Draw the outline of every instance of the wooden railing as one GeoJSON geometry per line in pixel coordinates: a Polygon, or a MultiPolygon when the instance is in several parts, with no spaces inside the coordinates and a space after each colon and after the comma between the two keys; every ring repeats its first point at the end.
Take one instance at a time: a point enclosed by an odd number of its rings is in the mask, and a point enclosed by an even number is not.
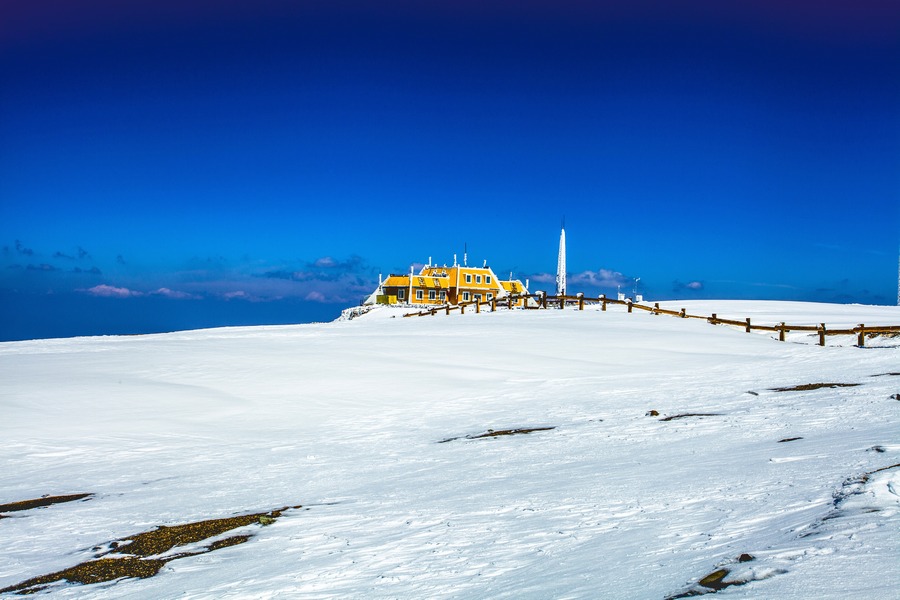
{"type": "Polygon", "coordinates": [[[550,296],[546,294],[518,294],[489,300],[464,302],[454,305],[447,304],[405,314],[404,317],[435,315],[440,313],[449,314],[454,311],[464,314],[467,308],[477,313],[484,309],[493,312],[500,308],[512,309],[517,307],[518,301],[523,300],[523,309],[540,309],[555,308],[564,309],[568,305],[584,310],[585,305],[600,305],[602,311],[606,311],[608,305],[624,305],[630,314],[636,309],[658,315],[667,315],[683,318],[703,319],[714,325],[720,324],[744,328],[746,332],[759,331],[778,332],[780,341],[785,341],[786,333],[794,331],[818,332],[818,345],[825,346],[826,336],[837,335],[857,335],[857,346],[865,348],[865,337],[870,334],[889,334],[900,335],[900,326],[867,326],[861,323],[855,327],[831,329],[824,322],[817,325],[791,325],[784,322],[774,325],[759,325],[751,323],[751,319],[737,320],[719,318],[715,312],[709,316],[688,314],[684,308],[677,311],[660,308],[657,302],[652,306],[633,302],[631,299],[619,300],[600,295],[596,298],[586,297],[582,294],[558,296],[550,296]],[[529,306],[529,300],[534,300],[533,304],[529,306]]]}

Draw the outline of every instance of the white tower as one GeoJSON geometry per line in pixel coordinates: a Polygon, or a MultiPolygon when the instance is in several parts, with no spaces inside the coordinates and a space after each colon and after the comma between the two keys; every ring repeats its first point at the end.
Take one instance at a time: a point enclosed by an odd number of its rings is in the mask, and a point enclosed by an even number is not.
{"type": "Polygon", "coordinates": [[[559,246],[558,261],[556,283],[557,281],[557,296],[564,296],[566,293],[566,258],[564,222],[561,231],[559,246]]]}

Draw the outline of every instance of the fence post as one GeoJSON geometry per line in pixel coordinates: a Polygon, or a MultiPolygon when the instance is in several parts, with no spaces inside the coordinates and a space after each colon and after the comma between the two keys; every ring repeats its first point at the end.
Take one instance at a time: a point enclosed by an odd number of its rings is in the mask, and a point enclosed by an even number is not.
{"type": "Polygon", "coordinates": [[[825,346],[826,330],[825,323],[821,323],[818,331],[819,339],[819,346],[825,346]]]}
{"type": "Polygon", "coordinates": [[[711,317],[708,320],[708,322],[714,325],[717,324],[717,315],[716,313],[712,313],[711,317]]]}
{"type": "Polygon", "coordinates": [[[547,292],[545,291],[541,291],[540,294],[541,294],[541,298],[540,302],[543,309],[547,309],[547,292]]]}
{"type": "Polygon", "coordinates": [[[859,324],[858,329],[859,330],[858,335],[858,347],[862,348],[865,347],[865,328],[864,324],[859,324]]]}
{"type": "Polygon", "coordinates": [[[655,303],[654,304],[654,309],[653,314],[659,315],[659,303],[657,302],[655,303]]]}
{"type": "Polygon", "coordinates": [[[431,309],[431,316],[435,316],[436,313],[436,309],[431,309]]]}
{"type": "Polygon", "coordinates": [[[686,310],[685,308],[681,308],[680,315],[681,318],[686,318],[686,310]]]}
{"type": "Polygon", "coordinates": [[[561,295],[560,297],[559,295],[559,306],[561,310],[565,308],[565,295],[561,295]]]}
{"type": "Polygon", "coordinates": [[[581,291],[576,295],[578,296],[579,306],[579,310],[582,311],[584,310],[584,295],[581,291]]]}
{"type": "Polygon", "coordinates": [[[628,299],[627,302],[627,311],[628,313],[632,313],[633,308],[631,299],[628,299]]]}
{"type": "Polygon", "coordinates": [[[450,306],[449,302],[446,306],[446,315],[449,315],[450,313],[450,306]]]}
{"type": "Polygon", "coordinates": [[[478,303],[477,301],[475,305],[476,311],[476,313],[480,313],[480,304],[481,306],[480,300],[478,303]]]}
{"type": "Polygon", "coordinates": [[[781,322],[780,326],[778,327],[779,331],[779,341],[784,342],[785,340],[785,335],[786,327],[785,322],[781,322]]]}
{"type": "Polygon", "coordinates": [[[496,310],[497,302],[495,297],[492,297],[491,300],[491,312],[495,312],[496,310]]]}
{"type": "Polygon", "coordinates": [[[508,308],[510,311],[513,307],[513,298],[511,293],[508,297],[508,308]]]}
{"type": "Polygon", "coordinates": [[[463,314],[465,313],[465,303],[460,303],[460,313],[463,314]]]}
{"type": "Polygon", "coordinates": [[[745,331],[748,333],[752,332],[751,331],[751,320],[750,318],[746,318],[746,327],[745,331]]]}
{"type": "Polygon", "coordinates": [[[606,312],[607,308],[607,300],[605,294],[601,294],[599,300],[600,298],[601,304],[601,310],[606,312]]]}

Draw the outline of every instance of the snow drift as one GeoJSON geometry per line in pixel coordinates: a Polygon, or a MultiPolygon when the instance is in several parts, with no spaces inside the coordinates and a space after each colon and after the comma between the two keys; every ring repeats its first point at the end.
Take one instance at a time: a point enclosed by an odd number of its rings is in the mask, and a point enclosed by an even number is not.
{"type": "MultiPolygon", "coordinates": [[[[815,347],[812,336],[794,335],[785,343],[734,328],[611,308],[607,311],[512,311],[403,319],[387,308],[348,321],[313,325],[221,329],[141,336],[0,343],[0,505],[50,495],[92,494],[79,500],[5,513],[0,522],[0,589],[110,556],[125,561],[138,533],[236,517],[236,529],[196,538],[135,560],[165,560],[154,576],[114,578],[100,583],[50,582],[43,593],[62,598],[282,598],[510,597],[665,598],[722,591],[731,597],[892,597],[899,588],[900,524],[900,342],[889,337],[857,349],[850,338],[815,347]],[[216,543],[238,533],[241,543],[216,543]]],[[[900,324],[897,308],[711,301],[686,306],[726,317],[835,323],[900,324]]]]}

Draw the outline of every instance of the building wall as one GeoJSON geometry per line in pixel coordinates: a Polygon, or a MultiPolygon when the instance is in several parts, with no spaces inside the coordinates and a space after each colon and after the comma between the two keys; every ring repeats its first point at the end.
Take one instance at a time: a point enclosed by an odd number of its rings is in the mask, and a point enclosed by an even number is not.
{"type": "MultiPolygon", "coordinates": [[[[408,304],[417,306],[440,305],[448,303],[455,305],[465,302],[473,302],[477,299],[484,302],[494,299],[501,300],[508,293],[523,293],[524,287],[520,281],[502,282],[489,267],[470,267],[457,265],[450,267],[426,267],[417,275],[391,275],[382,284],[382,294],[377,295],[377,302],[385,304],[408,304]],[[443,300],[440,295],[441,291],[446,294],[443,300]],[[434,291],[434,299],[429,295],[434,291]]],[[[523,306],[526,301],[516,300],[513,306],[523,306]]]]}

